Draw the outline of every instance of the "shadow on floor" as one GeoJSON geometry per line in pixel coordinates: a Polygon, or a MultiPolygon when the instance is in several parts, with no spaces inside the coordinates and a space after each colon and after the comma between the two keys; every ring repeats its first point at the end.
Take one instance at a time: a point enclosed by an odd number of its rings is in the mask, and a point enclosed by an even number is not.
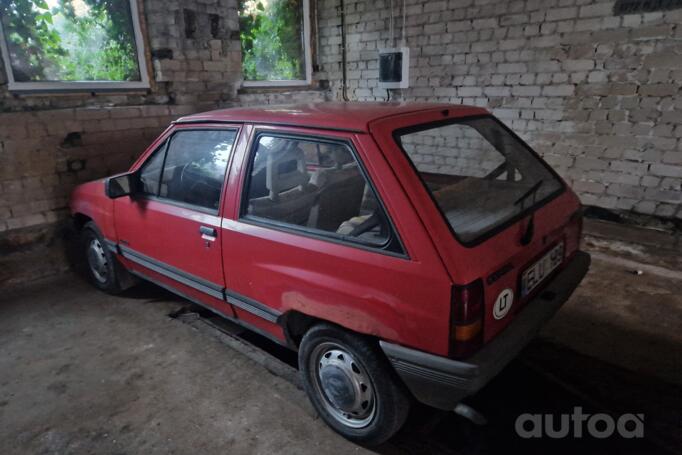
{"type": "Polygon", "coordinates": [[[477,427],[453,413],[436,411],[423,407],[415,409],[404,429],[378,452],[383,454],[428,453],[474,454],[523,451],[532,454],[603,454],[607,453],[634,454],[676,453],[679,446],[679,427],[682,391],[679,387],[641,376],[576,353],[568,349],[538,340],[530,344],[526,350],[487,386],[466,402],[488,418],[488,426],[477,427]],[[644,439],[626,439],[616,435],[602,440],[589,436],[586,423],[582,423],[582,433],[588,437],[576,438],[572,437],[576,425],[570,425],[569,438],[553,439],[547,436],[537,439],[523,439],[516,434],[515,425],[517,418],[525,413],[551,415],[556,429],[560,429],[560,414],[572,415],[576,407],[580,407],[583,414],[606,413],[616,421],[623,413],[642,413],[644,417],[644,439]]]}
{"type": "MultiPolygon", "coordinates": [[[[488,425],[477,426],[452,412],[439,411],[416,403],[404,428],[388,442],[374,450],[381,454],[479,454],[521,450],[530,454],[602,454],[606,453],[635,454],[676,453],[680,443],[679,424],[682,414],[682,388],[617,367],[550,342],[537,339],[525,349],[520,356],[487,386],[466,402],[487,417],[488,425]],[[545,436],[538,439],[524,439],[518,436],[515,429],[516,418],[525,413],[551,415],[556,429],[560,428],[560,414],[571,415],[578,406],[583,414],[606,413],[616,422],[623,413],[644,414],[644,439],[626,439],[618,435],[600,439],[590,436],[586,423],[582,423],[582,432],[586,437],[572,438],[575,426],[570,426],[569,437],[555,439],[545,436]]],[[[256,333],[240,329],[235,333],[231,327],[232,334],[268,353],[288,365],[296,367],[296,355],[291,351],[256,333]]],[[[195,313],[211,323],[204,326],[206,330],[220,329],[220,322],[215,315],[189,303],[182,311],[195,313]]],[[[152,289],[136,291],[146,298],[152,289]]]]}

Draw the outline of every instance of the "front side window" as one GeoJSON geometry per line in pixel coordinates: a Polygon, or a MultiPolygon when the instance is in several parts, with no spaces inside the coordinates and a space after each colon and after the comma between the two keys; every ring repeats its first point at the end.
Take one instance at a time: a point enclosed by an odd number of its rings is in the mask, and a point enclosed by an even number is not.
{"type": "Polygon", "coordinates": [[[410,159],[456,236],[465,244],[474,243],[520,214],[533,208],[562,189],[562,183],[537,156],[530,151],[527,146],[491,117],[462,120],[445,124],[426,125],[396,131],[395,139],[410,159]]]}
{"type": "Polygon", "coordinates": [[[366,179],[349,146],[344,143],[265,135],[259,135],[251,159],[249,177],[246,184],[243,212],[246,216],[287,225],[313,232],[373,246],[385,245],[391,236],[391,227],[373,189],[366,179]]]}
{"type": "Polygon", "coordinates": [[[152,155],[144,164],[141,168],[139,174],[140,182],[139,189],[141,193],[155,196],[158,195],[159,188],[159,184],[161,177],[161,172],[163,168],[163,161],[165,157],[165,149],[168,141],[166,141],[154,151],[152,155]]]}
{"type": "Polygon", "coordinates": [[[144,56],[136,0],[109,1],[93,0],[10,0],[0,2],[0,41],[10,90],[81,90],[145,88],[149,86],[144,56]]]}
{"type": "Polygon", "coordinates": [[[282,85],[299,85],[310,84],[311,78],[309,15],[309,0],[240,0],[239,9],[240,35],[242,54],[242,69],[245,86],[282,85]]]}
{"type": "Polygon", "coordinates": [[[213,210],[218,210],[221,193],[228,161],[237,132],[233,130],[191,130],[177,132],[147,160],[140,170],[141,191],[147,194],[178,202],[213,210]]]}

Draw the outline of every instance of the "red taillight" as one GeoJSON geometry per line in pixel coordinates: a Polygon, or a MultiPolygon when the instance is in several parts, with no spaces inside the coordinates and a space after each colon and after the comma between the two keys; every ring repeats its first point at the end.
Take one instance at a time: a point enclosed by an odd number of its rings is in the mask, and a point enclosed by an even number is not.
{"type": "Polygon", "coordinates": [[[483,283],[480,279],[464,286],[453,286],[452,296],[451,311],[450,344],[450,356],[454,358],[463,358],[475,352],[482,345],[483,334],[484,298],[483,287],[483,283]]]}

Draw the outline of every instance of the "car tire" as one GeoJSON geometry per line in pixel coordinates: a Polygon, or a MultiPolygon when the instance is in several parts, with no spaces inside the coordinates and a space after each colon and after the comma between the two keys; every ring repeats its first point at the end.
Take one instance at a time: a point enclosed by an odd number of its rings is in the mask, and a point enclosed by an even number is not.
{"type": "Polygon", "coordinates": [[[90,282],[95,286],[101,290],[111,294],[119,294],[124,289],[121,285],[121,275],[126,272],[108,248],[104,239],[96,225],[92,222],[88,222],[83,228],[81,232],[81,243],[84,256],[86,273],[90,282]]]}
{"type": "Polygon", "coordinates": [[[351,441],[368,446],[377,446],[392,437],[403,425],[408,415],[411,402],[410,396],[376,343],[366,338],[329,324],[321,324],[313,327],[304,335],[299,348],[299,367],[303,377],[304,388],[314,407],[323,420],[335,431],[351,441]]]}

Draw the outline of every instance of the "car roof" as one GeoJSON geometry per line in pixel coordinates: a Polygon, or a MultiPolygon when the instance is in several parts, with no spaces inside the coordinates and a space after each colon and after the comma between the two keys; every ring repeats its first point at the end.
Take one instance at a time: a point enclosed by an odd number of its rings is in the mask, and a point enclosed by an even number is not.
{"type": "Polygon", "coordinates": [[[367,132],[371,122],[388,117],[403,114],[430,110],[449,109],[454,116],[466,116],[486,114],[486,109],[476,107],[441,103],[383,102],[322,102],[318,103],[282,105],[271,105],[264,107],[240,107],[210,111],[186,116],[179,119],[175,123],[247,123],[270,124],[362,132],[367,132]]]}

